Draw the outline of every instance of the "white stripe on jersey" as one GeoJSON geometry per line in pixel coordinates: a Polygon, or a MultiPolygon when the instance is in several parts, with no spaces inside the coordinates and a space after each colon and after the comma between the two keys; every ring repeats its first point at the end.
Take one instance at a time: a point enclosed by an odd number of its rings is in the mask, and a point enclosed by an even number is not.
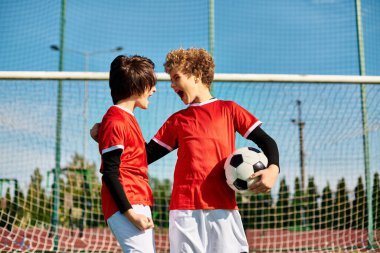
{"type": "Polygon", "coordinates": [[[261,125],[262,123],[261,121],[257,121],[255,124],[250,127],[244,135],[244,136],[242,137],[247,138],[250,133],[257,127],[261,125]]]}
{"type": "Polygon", "coordinates": [[[189,107],[194,106],[203,106],[203,105],[211,103],[218,100],[217,98],[212,98],[208,100],[203,102],[197,103],[195,103],[189,104],[189,107]]]}
{"type": "Polygon", "coordinates": [[[173,151],[173,148],[163,142],[159,140],[154,137],[152,140],[153,140],[157,143],[165,148],[170,151],[173,151]]]}
{"type": "Polygon", "coordinates": [[[102,155],[108,152],[110,152],[117,149],[121,149],[124,150],[124,146],[122,145],[115,145],[117,146],[113,146],[102,150],[102,155]]]}

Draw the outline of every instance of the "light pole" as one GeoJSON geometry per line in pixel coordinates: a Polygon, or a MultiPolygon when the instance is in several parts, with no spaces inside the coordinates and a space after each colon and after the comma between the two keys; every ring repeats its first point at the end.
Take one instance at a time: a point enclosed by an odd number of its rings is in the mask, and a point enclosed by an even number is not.
{"type": "Polygon", "coordinates": [[[305,175],[304,156],[305,156],[304,149],[304,143],[303,130],[306,122],[302,121],[301,108],[301,102],[300,100],[296,100],[297,105],[298,109],[298,119],[291,119],[291,122],[297,125],[298,125],[299,130],[299,134],[300,156],[300,167],[301,179],[301,183],[302,191],[306,190],[305,189],[305,175]]]}
{"type": "MultiPolygon", "coordinates": [[[[86,169],[86,163],[87,143],[87,124],[88,118],[87,120],[88,114],[87,116],[88,102],[88,80],[84,80],[84,96],[83,117],[83,168],[86,169]]],[[[75,53],[80,54],[84,57],[84,71],[88,73],[89,69],[90,57],[94,55],[115,52],[123,50],[123,47],[116,47],[114,48],[101,50],[89,51],[82,51],[68,48],[64,48],[64,51],[67,51],[75,53]]],[[[56,45],[51,45],[50,48],[55,51],[60,51],[60,47],[56,45]]]]}

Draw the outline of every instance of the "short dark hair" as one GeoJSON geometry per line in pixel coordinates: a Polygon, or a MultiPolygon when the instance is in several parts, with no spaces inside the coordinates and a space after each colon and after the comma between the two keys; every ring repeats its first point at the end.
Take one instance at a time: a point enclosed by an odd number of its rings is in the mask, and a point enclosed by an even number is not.
{"type": "Polygon", "coordinates": [[[154,70],[155,65],[149,58],[137,55],[132,56],[118,55],[112,62],[110,66],[109,85],[111,92],[111,96],[114,104],[116,104],[119,100],[123,99],[128,98],[134,95],[142,95],[148,88],[149,90],[156,85],[157,80],[155,75],[154,70]]]}

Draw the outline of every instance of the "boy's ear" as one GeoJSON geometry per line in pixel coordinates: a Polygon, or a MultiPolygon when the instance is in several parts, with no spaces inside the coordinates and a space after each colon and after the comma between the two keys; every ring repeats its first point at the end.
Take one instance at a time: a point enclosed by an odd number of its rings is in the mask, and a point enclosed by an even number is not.
{"type": "Polygon", "coordinates": [[[195,75],[195,81],[196,83],[200,82],[201,78],[202,77],[196,77],[195,75]]]}

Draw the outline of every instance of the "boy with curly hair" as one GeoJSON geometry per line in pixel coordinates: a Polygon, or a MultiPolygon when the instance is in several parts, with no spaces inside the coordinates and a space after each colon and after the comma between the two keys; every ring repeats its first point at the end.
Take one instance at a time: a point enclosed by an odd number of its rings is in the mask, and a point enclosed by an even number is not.
{"type": "Polygon", "coordinates": [[[221,253],[248,252],[249,248],[235,198],[235,192],[227,185],[223,165],[226,157],[235,150],[235,132],[257,144],[268,158],[268,167],[251,175],[260,179],[249,189],[256,193],[269,191],[273,186],[279,173],[279,155],[276,142],[261,129],[261,122],[248,111],[232,101],[220,100],[212,96],[210,90],[214,75],[214,62],[211,56],[206,50],[194,48],[186,49],[179,48],[168,53],[164,64],[165,70],[170,76],[172,89],[188,107],[175,113],[169,117],[147,146],[148,164],[177,149],[178,158],[175,166],[173,188],[170,203],[169,226],[170,252],[216,252],[221,253]]]}

